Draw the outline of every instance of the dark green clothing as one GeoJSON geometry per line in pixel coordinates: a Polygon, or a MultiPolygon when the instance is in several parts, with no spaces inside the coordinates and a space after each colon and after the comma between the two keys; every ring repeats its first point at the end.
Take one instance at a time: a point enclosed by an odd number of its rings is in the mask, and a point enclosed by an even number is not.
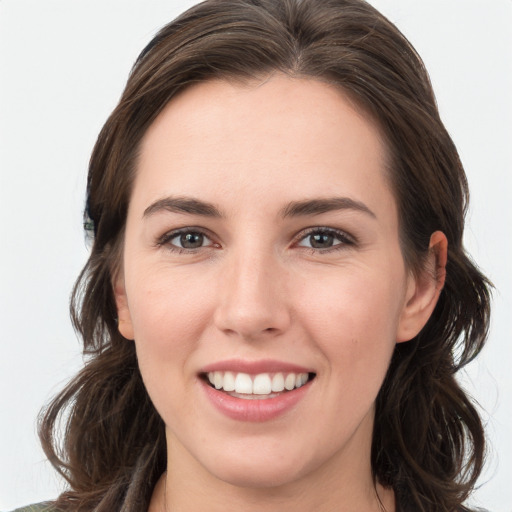
{"type": "Polygon", "coordinates": [[[59,512],[55,510],[57,509],[51,507],[51,503],[49,502],[42,502],[44,503],[35,504],[25,507],[19,508],[13,511],[14,512],[59,512]]]}

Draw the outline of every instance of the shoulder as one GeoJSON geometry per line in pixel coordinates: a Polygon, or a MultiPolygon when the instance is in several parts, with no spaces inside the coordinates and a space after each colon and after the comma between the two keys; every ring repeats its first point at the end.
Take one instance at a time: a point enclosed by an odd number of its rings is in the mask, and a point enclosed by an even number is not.
{"type": "Polygon", "coordinates": [[[13,512],[59,512],[53,507],[51,502],[43,502],[38,504],[34,504],[14,510],[13,512]]]}

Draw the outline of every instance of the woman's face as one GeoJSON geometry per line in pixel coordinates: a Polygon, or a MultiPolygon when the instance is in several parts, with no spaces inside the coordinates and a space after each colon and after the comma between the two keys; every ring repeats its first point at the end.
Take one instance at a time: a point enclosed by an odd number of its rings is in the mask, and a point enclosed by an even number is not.
{"type": "Polygon", "coordinates": [[[419,288],[405,267],[399,244],[397,208],[385,174],[386,152],[376,127],[335,88],[317,81],[278,76],[248,86],[213,80],[190,88],[171,101],[145,134],[128,213],[122,270],[115,286],[122,335],[135,341],[140,369],[149,394],[166,425],[171,467],[187,468],[196,477],[219,479],[238,485],[259,487],[285,484],[328,470],[330,474],[366,474],[369,470],[374,404],[396,343],[411,338],[421,327],[410,312],[419,288]]]}

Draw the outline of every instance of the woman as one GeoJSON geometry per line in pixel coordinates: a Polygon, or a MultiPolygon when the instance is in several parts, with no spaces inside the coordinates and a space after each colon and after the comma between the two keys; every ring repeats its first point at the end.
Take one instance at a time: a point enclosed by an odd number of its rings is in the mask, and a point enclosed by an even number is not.
{"type": "Polygon", "coordinates": [[[454,379],[455,372],[478,354],[486,338],[489,310],[488,282],[467,258],[461,243],[468,187],[457,153],[439,118],[428,77],[417,55],[397,29],[366,3],[359,1],[245,1],[205,1],[163,29],[138,58],[120,102],[101,132],[90,162],[86,225],[95,238],[91,256],[74,290],[73,318],[90,359],[83,370],[48,407],[39,430],[48,457],[69,482],[70,489],[53,504],[56,510],[343,510],[460,511],[483,466],[484,438],[479,416],[454,379]],[[56,425],[65,408],[71,407],[62,451],[56,445],[56,425]]]}

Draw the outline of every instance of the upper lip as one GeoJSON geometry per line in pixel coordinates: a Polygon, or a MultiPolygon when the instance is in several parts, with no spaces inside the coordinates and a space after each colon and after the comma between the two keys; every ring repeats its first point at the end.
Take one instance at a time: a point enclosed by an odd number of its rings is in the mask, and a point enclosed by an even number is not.
{"type": "Polygon", "coordinates": [[[298,373],[313,373],[313,371],[309,368],[295,364],[272,359],[254,360],[254,361],[239,359],[230,359],[212,363],[201,368],[200,373],[207,373],[217,371],[230,371],[236,373],[258,374],[265,373],[275,373],[279,372],[298,373]]]}

